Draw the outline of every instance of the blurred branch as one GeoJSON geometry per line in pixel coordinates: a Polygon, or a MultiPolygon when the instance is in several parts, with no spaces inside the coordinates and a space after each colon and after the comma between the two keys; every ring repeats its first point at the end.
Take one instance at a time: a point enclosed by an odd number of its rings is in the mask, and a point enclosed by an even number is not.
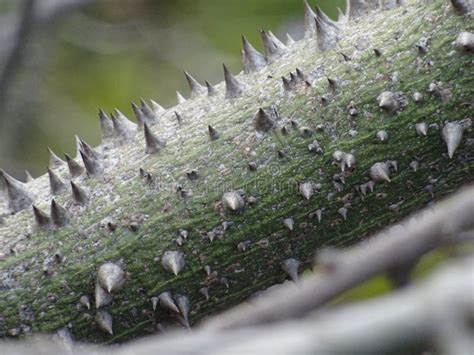
{"type": "Polygon", "coordinates": [[[8,53],[0,73],[0,108],[3,107],[8,86],[22,60],[24,50],[26,46],[30,32],[33,27],[34,21],[35,0],[24,0],[23,6],[12,48],[9,54],[8,53]]]}

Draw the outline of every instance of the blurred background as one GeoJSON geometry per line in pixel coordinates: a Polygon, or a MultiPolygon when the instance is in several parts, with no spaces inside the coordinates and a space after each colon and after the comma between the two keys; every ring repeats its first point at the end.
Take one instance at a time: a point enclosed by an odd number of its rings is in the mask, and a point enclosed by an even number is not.
{"type": "MultiPolygon", "coordinates": [[[[187,70],[200,81],[208,80],[214,84],[222,81],[221,65],[224,61],[235,73],[241,70],[240,58],[241,34],[245,35],[258,49],[262,49],[258,29],[270,29],[284,41],[287,31],[296,39],[301,39],[303,30],[303,0],[0,0],[0,168],[23,180],[25,168],[35,176],[45,173],[48,162],[47,146],[62,157],[64,152],[75,154],[75,133],[94,146],[100,143],[100,132],[97,114],[100,107],[109,113],[115,106],[132,119],[130,103],[141,98],[152,98],[166,108],[175,106],[177,89],[187,98],[189,91],[182,70],[187,70]]],[[[310,0],[311,5],[318,5],[333,18],[337,18],[337,7],[344,9],[345,0],[310,0]]]]}

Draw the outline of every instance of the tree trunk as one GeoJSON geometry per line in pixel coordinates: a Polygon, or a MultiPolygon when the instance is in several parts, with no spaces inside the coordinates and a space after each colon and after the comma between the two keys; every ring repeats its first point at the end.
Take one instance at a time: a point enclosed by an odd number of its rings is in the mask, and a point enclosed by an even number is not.
{"type": "MultiPolygon", "coordinates": [[[[283,261],[293,257],[301,262],[300,271],[312,262],[314,251],[329,246],[344,246],[354,243],[472,181],[474,162],[473,136],[468,119],[473,107],[472,55],[452,44],[461,32],[473,30],[472,18],[456,15],[444,0],[426,5],[410,0],[400,7],[340,23],[338,32],[318,17],[319,41],[311,36],[267,57],[273,61],[258,72],[237,75],[237,82],[224,84],[216,85],[217,96],[197,95],[162,114],[159,123],[150,130],[168,144],[145,152],[143,133],[120,142],[125,135],[105,140],[99,150],[102,156],[91,163],[100,164],[72,180],[87,192],[87,202],[73,201],[69,190],[57,195],[55,201],[66,208],[70,219],[64,228],[52,228],[47,215],[44,229],[37,226],[30,206],[14,214],[7,214],[8,178],[4,177],[0,192],[5,201],[0,226],[0,336],[56,331],[66,325],[77,340],[96,342],[119,342],[150,333],[175,322],[174,313],[159,305],[154,312],[151,299],[166,291],[187,296],[191,304],[189,318],[191,324],[238,303],[254,293],[287,278],[281,266],[283,261]],[[125,285],[113,294],[113,303],[101,308],[113,317],[113,335],[101,330],[94,319],[97,311],[93,299],[98,267],[108,261],[118,264],[126,273],[125,285]],[[185,267],[175,275],[163,267],[166,251],[179,251],[185,254],[185,267]],[[462,132],[462,141],[450,158],[444,136],[462,132]],[[306,74],[304,80],[295,79],[284,87],[279,79],[298,68],[306,74]],[[334,151],[342,150],[342,163],[334,161],[334,151]],[[223,194],[233,191],[240,195],[228,200],[223,194]],[[90,296],[91,308],[84,301],[84,295],[90,296]],[[208,124],[215,128],[210,137],[208,124]],[[382,181],[386,172],[391,181],[382,181]],[[182,119],[178,125],[175,110],[182,119]],[[423,98],[413,99],[417,91],[423,98]],[[373,193],[370,181],[376,181],[373,193]],[[332,34],[338,33],[337,45],[332,34]],[[203,295],[208,289],[209,301],[203,295]]],[[[26,183],[38,210],[49,213],[51,199],[48,175],[26,183]]],[[[53,171],[64,181],[71,177],[64,163],[53,171]]]]}

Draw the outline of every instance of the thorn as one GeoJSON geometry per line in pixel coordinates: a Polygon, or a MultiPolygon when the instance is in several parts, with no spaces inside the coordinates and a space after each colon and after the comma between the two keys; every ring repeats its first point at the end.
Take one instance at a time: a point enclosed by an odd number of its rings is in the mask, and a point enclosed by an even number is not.
{"type": "Polygon", "coordinates": [[[159,299],[158,297],[151,297],[150,300],[152,304],[152,307],[153,311],[156,311],[157,305],[158,307],[159,299]]]}
{"type": "Polygon", "coordinates": [[[296,42],[289,33],[286,33],[286,39],[287,37],[286,45],[287,47],[291,46],[296,43],[296,42]]]}
{"type": "Polygon", "coordinates": [[[289,259],[284,260],[281,266],[282,270],[287,274],[294,283],[298,283],[299,281],[298,270],[300,265],[299,261],[293,258],[289,258],[289,259]]]}
{"type": "Polygon", "coordinates": [[[455,122],[450,122],[445,125],[442,130],[442,137],[447,146],[448,154],[449,158],[452,159],[456,150],[459,146],[461,142],[463,137],[464,129],[462,125],[457,121],[453,121],[455,122]]]}
{"type": "Polygon", "coordinates": [[[347,217],[348,209],[344,207],[343,207],[339,209],[338,208],[338,212],[343,218],[345,222],[347,219],[347,217]]]}
{"type": "Polygon", "coordinates": [[[33,206],[33,211],[36,225],[40,228],[43,229],[47,229],[51,226],[51,222],[50,217],[34,205],[33,206]]]}
{"type": "Polygon", "coordinates": [[[382,92],[377,98],[377,101],[379,105],[379,107],[385,111],[390,112],[395,112],[398,108],[398,101],[394,93],[388,91],[384,91],[386,92],[382,92]]]}
{"type": "Polygon", "coordinates": [[[294,84],[289,80],[285,77],[283,75],[282,79],[283,85],[285,91],[292,91],[294,87],[294,84]]]}
{"type": "Polygon", "coordinates": [[[85,152],[81,150],[80,153],[82,159],[86,170],[89,176],[96,176],[100,175],[103,171],[103,167],[99,160],[97,160],[94,158],[86,154],[85,152]]]}
{"type": "Polygon", "coordinates": [[[79,302],[79,303],[85,307],[89,310],[90,310],[90,300],[89,296],[85,295],[84,295],[80,297],[79,302]]]}
{"type": "Polygon", "coordinates": [[[175,275],[176,276],[184,269],[185,265],[185,254],[179,251],[167,251],[163,254],[162,259],[162,265],[165,270],[175,275]]]}
{"type": "Polygon", "coordinates": [[[415,92],[413,95],[413,100],[417,103],[421,102],[423,99],[423,94],[419,92],[415,92]]]}
{"type": "Polygon", "coordinates": [[[287,52],[287,48],[282,42],[278,40],[274,34],[270,31],[261,30],[260,32],[265,51],[267,62],[271,63],[280,57],[287,52]]]}
{"type": "Polygon", "coordinates": [[[314,192],[313,186],[312,183],[308,182],[304,182],[306,183],[301,183],[299,186],[299,190],[302,196],[307,200],[308,200],[313,196],[314,192]]]}
{"type": "Polygon", "coordinates": [[[220,138],[220,134],[210,125],[208,125],[208,133],[211,140],[212,141],[214,141],[220,138]]]}
{"type": "Polygon", "coordinates": [[[76,204],[81,205],[85,205],[87,202],[89,198],[88,199],[88,194],[81,188],[72,181],[71,180],[71,185],[73,201],[76,204]]]}
{"type": "Polygon", "coordinates": [[[419,162],[415,160],[414,160],[409,163],[409,167],[415,172],[416,172],[419,166],[419,162]]]}
{"type": "Polygon", "coordinates": [[[297,68],[296,69],[296,73],[298,77],[301,81],[305,81],[306,79],[306,77],[304,73],[301,69],[297,68]]]}
{"type": "Polygon", "coordinates": [[[35,180],[29,172],[28,170],[25,170],[25,179],[26,183],[27,183],[31,182],[35,180]]]}
{"type": "Polygon", "coordinates": [[[97,309],[110,305],[113,301],[113,295],[108,292],[103,288],[102,288],[98,282],[96,282],[95,287],[95,301],[96,307],[97,309]]]}
{"type": "Polygon", "coordinates": [[[383,55],[382,51],[376,48],[373,49],[373,50],[376,57],[381,57],[383,55]]]}
{"type": "Polygon", "coordinates": [[[50,191],[51,195],[58,195],[65,191],[66,187],[66,186],[56,174],[49,168],[47,169],[48,173],[50,186],[50,191]]]}
{"type": "MultiPolygon", "coordinates": [[[[150,107],[143,98],[140,98],[140,104],[141,104],[140,108],[146,120],[145,122],[149,124],[149,125],[153,125],[159,121],[158,117],[158,113],[155,112],[154,109],[150,108],[150,107]]],[[[158,106],[158,112],[160,109],[158,106]]],[[[155,104],[159,106],[157,103],[155,103],[155,104]]],[[[163,110],[162,106],[161,109],[163,110]]]]}
{"type": "Polygon", "coordinates": [[[206,88],[202,85],[193,77],[187,72],[185,71],[184,73],[187,81],[190,87],[191,93],[191,98],[195,98],[199,96],[200,96],[206,92],[206,88]]]}
{"type": "Polygon", "coordinates": [[[145,115],[144,114],[139,106],[138,106],[133,102],[131,102],[132,110],[134,111],[135,117],[139,125],[139,126],[143,126],[143,125],[146,121],[145,115]]]}
{"type": "Polygon", "coordinates": [[[102,159],[102,155],[93,148],[86,142],[84,140],[80,139],[82,150],[89,156],[97,160],[98,160],[102,159]]]}
{"type": "Polygon", "coordinates": [[[371,178],[375,181],[383,182],[384,181],[390,182],[391,181],[389,176],[390,174],[389,166],[384,162],[376,162],[370,169],[370,174],[371,178]]]}
{"type": "Polygon", "coordinates": [[[79,159],[80,157],[80,152],[82,149],[82,143],[80,137],[77,135],[75,135],[74,138],[75,138],[76,148],[76,159],[79,159]]]}
{"type": "Polygon", "coordinates": [[[144,127],[144,133],[146,145],[145,153],[148,154],[153,154],[158,152],[166,146],[166,142],[165,141],[161,141],[158,137],[153,134],[148,125],[145,122],[144,127]]]}
{"type": "Polygon", "coordinates": [[[242,35],[243,50],[242,53],[242,61],[245,74],[249,74],[255,72],[257,72],[264,68],[267,64],[265,57],[252,46],[250,42],[246,38],[246,37],[242,35]]]}
{"type": "Polygon", "coordinates": [[[83,167],[67,154],[65,152],[65,156],[71,178],[77,177],[81,175],[83,173],[84,169],[83,167]]]}
{"type": "Polygon", "coordinates": [[[67,225],[69,221],[69,215],[66,209],[56,202],[55,199],[52,199],[50,210],[51,218],[53,222],[53,224],[57,227],[63,227],[67,225]]]}
{"type": "Polygon", "coordinates": [[[98,270],[97,275],[97,280],[101,287],[106,290],[110,293],[115,293],[121,289],[125,282],[125,274],[121,267],[116,264],[111,262],[108,262],[101,265],[98,270]]]}
{"type": "Polygon", "coordinates": [[[315,24],[316,14],[312,8],[307,1],[308,0],[304,0],[304,38],[316,37],[315,36],[317,35],[316,22],[315,24]]]}
{"type": "Polygon", "coordinates": [[[275,124],[275,123],[270,116],[264,109],[260,108],[254,118],[254,126],[257,132],[267,132],[274,128],[275,124]]]}
{"type": "MultiPolygon", "coordinates": [[[[474,35],[473,33],[464,31],[459,34],[456,40],[455,45],[458,49],[459,50],[466,53],[474,53],[474,35]]],[[[473,7],[474,9],[474,4],[473,7]]]]}
{"type": "Polygon", "coordinates": [[[419,136],[425,136],[425,138],[428,134],[428,124],[424,122],[420,122],[422,123],[416,123],[415,126],[416,131],[419,136]]]}
{"type": "Polygon", "coordinates": [[[177,313],[181,313],[174,301],[169,291],[165,291],[158,296],[159,301],[159,305],[163,308],[169,311],[177,313]]]}
{"type": "Polygon", "coordinates": [[[210,82],[206,81],[205,82],[207,88],[208,96],[211,97],[216,95],[217,93],[216,89],[215,88],[210,82]]]}
{"type": "Polygon", "coordinates": [[[345,171],[346,167],[350,169],[354,169],[356,165],[356,159],[354,155],[350,153],[346,153],[348,154],[344,154],[344,155],[341,162],[341,170],[344,171],[345,171]]]}
{"type": "Polygon", "coordinates": [[[288,230],[293,231],[294,227],[294,220],[291,218],[285,218],[283,222],[285,226],[288,230]]]}
{"type": "Polygon", "coordinates": [[[15,213],[27,208],[32,205],[34,197],[32,193],[28,189],[27,185],[17,180],[8,174],[3,170],[0,169],[0,180],[3,180],[3,189],[6,193],[6,195],[8,202],[8,208],[11,213],[15,213]]]}
{"type": "Polygon", "coordinates": [[[222,204],[225,210],[232,213],[237,213],[243,210],[245,206],[245,202],[241,195],[237,192],[233,191],[231,192],[227,192],[223,194],[222,200],[222,204]]]}
{"type": "Polygon", "coordinates": [[[388,134],[385,130],[380,130],[382,131],[377,132],[376,136],[379,141],[383,143],[385,143],[387,142],[389,137],[388,134]]]}
{"type": "Polygon", "coordinates": [[[114,114],[111,115],[114,129],[114,136],[121,144],[125,143],[129,141],[134,137],[137,130],[137,124],[132,122],[124,115],[117,109],[114,109],[114,114]]]}
{"type": "Polygon", "coordinates": [[[103,143],[110,141],[114,136],[114,126],[112,121],[108,117],[102,109],[100,109],[99,112],[99,117],[101,130],[102,140],[103,143]]]}
{"type": "Polygon", "coordinates": [[[343,52],[339,52],[339,53],[343,58],[345,62],[347,62],[351,61],[351,57],[350,57],[344,53],[343,52]]]}
{"type": "Polygon", "coordinates": [[[335,91],[337,89],[338,85],[338,81],[335,79],[330,78],[328,77],[327,79],[329,87],[332,91],[335,91]]]}
{"type": "Polygon", "coordinates": [[[243,84],[239,82],[235,76],[229,71],[225,64],[223,65],[224,71],[224,75],[226,87],[226,93],[225,97],[228,99],[231,98],[235,98],[241,95],[246,88],[243,84]]]}
{"type": "Polygon", "coordinates": [[[178,104],[182,104],[186,102],[187,101],[182,95],[179,91],[176,91],[176,93],[178,104]]]}
{"type": "Polygon", "coordinates": [[[326,51],[335,48],[338,41],[338,36],[336,30],[332,27],[327,24],[320,18],[316,16],[316,26],[318,35],[317,40],[318,49],[321,51],[326,51]]]}
{"type": "Polygon", "coordinates": [[[199,179],[199,173],[196,169],[192,169],[186,172],[186,174],[187,178],[191,181],[195,181],[199,179]]]}
{"type": "Polygon", "coordinates": [[[51,148],[48,147],[49,157],[49,168],[52,169],[59,167],[65,163],[65,162],[54,153],[51,148]]]}
{"type": "Polygon", "coordinates": [[[103,331],[111,335],[113,335],[113,322],[112,317],[108,312],[104,311],[98,311],[95,316],[95,321],[99,328],[103,331]]]}
{"type": "Polygon", "coordinates": [[[182,121],[182,116],[177,112],[176,111],[174,112],[179,126],[180,124],[181,126],[183,119],[182,121]]]}
{"type": "Polygon", "coordinates": [[[209,291],[208,287],[203,287],[199,289],[199,293],[204,297],[206,301],[209,301],[210,297],[209,295],[209,291]]]}
{"type": "Polygon", "coordinates": [[[188,329],[190,327],[188,317],[189,312],[190,308],[189,298],[183,295],[175,295],[174,299],[175,299],[177,307],[178,307],[179,311],[182,316],[184,321],[185,321],[185,325],[188,329]]]}

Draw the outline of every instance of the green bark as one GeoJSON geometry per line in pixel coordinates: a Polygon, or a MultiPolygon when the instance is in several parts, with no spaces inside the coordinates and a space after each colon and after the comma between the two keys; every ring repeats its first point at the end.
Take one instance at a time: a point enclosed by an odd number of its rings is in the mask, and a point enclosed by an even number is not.
{"type": "MultiPolygon", "coordinates": [[[[449,159],[439,130],[430,129],[427,137],[418,136],[413,125],[419,122],[442,124],[470,117],[474,93],[474,77],[472,73],[472,56],[455,51],[453,44],[459,32],[474,28],[470,19],[454,15],[444,0],[421,6],[415,1],[408,1],[403,7],[349,23],[341,33],[338,49],[322,53],[315,50],[315,40],[305,40],[292,46],[289,53],[259,73],[238,77],[250,87],[239,99],[225,100],[221,84],[218,97],[193,99],[175,108],[183,117],[183,126],[177,127],[172,109],[154,131],[168,139],[167,147],[157,154],[146,156],[141,135],[132,143],[106,151],[104,175],[94,178],[80,178],[78,184],[89,190],[92,196],[87,208],[74,210],[70,225],[57,231],[31,231],[32,215],[30,209],[5,218],[0,227],[0,244],[8,254],[0,264],[0,336],[7,336],[9,329],[26,325],[34,332],[51,332],[68,325],[76,339],[93,342],[117,342],[154,332],[156,323],[172,323],[169,313],[159,308],[153,313],[150,298],[168,290],[187,295],[191,302],[191,324],[240,302],[253,293],[285,279],[280,263],[290,257],[298,258],[305,267],[311,264],[315,251],[326,246],[345,246],[360,240],[427,204],[450,193],[473,178],[474,164],[473,133],[467,131],[453,159],[449,159]],[[97,268],[105,261],[121,262],[128,274],[125,286],[115,295],[114,304],[104,308],[113,316],[114,336],[99,331],[94,321],[95,305],[89,310],[76,306],[81,295],[93,296],[97,268]],[[313,128],[322,123],[331,128],[307,138],[290,128],[287,137],[278,132],[257,137],[253,127],[253,117],[259,108],[275,105],[281,116],[296,119],[300,125],[313,128]],[[369,168],[377,161],[398,160],[398,168],[390,183],[377,183],[374,191],[364,198],[355,187],[369,180],[369,168]],[[339,166],[333,164],[331,156],[336,149],[354,153],[357,159],[356,169],[346,180],[343,191],[328,200],[328,194],[334,192],[333,175],[340,172],[339,166]],[[306,73],[320,68],[322,73],[311,88],[301,88],[291,93],[284,93],[279,78],[298,67],[306,73]],[[224,192],[238,189],[258,199],[255,206],[248,205],[240,214],[225,214],[216,207],[224,192]],[[410,103],[400,112],[391,116],[379,110],[375,98],[383,91],[404,92],[410,103]],[[166,250],[180,250],[186,254],[186,267],[176,277],[165,271],[157,260],[166,250]],[[322,183],[322,189],[307,201],[298,192],[298,183],[307,182],[322,183]],[[225,222],[234,222],[222,239],[208,241],[203,235],[225,222]],[[429,83],[441,81],[452,97],[448,100],[428,92],[429,83]],[[49,276],[42,272],[45,260],[53,256],[57,250],[66,258],[62,263],[52,264],[49,276]],[[355,193],[345,221],[338,212],[347,193],[355,193]],[[119,226],[112,234],[100,229],[100,220],[111,217],[119,226]],[[149,187],[139,175],[140,168],[150,172],[161,186],[149,187]],[[415,46],[422,36],[432,39],[427,54],[421,56],[415,46]],[[307,147],[315,138],[322,144],[324,155],[310,153],[307,147]],[[193,192],[193,197],[182,198],[173,190],[176,183],[193,192]],[[192,183],[184,176],[187,169],[199,169],[200,180],[192,183]],[[382,128],[390,134],[388,143],[380,144],[374,136],[382,128]],[[186,230],[191,234],[183,246],[175,243],[179,230],[186,230]],[[220,133],[220,139],[211,142],[207,133],[209,123],[220,133]],[[335,92],[328,90],[326,77],[337,78],[339,85],[335,92]],[[325,208],[321,223],[308,215],[319,208],[325,208]],[[249,240],[253,243],[246,252],[237,251],[237,244],[249,240]],[[282,222],[290,216],[295,222],[294,231],[288,230],[282,222]],[[209,286],[210,300],[206,301],[198,291],[203,286],[209,286]],[[416,104],[411,97],[416,90],[424,94],[423,102],[416,104]],[[358,108],[358,117],[350,117],[347,110],[351,102],[358,108]],[[368,48],[356,54],[354,45],[368,40],[368,48]],[[206,277],[205,264],[218,273],[216,277],[206,277]],[[415,173],[408,165],[416,158],[421,163],[415,173]],[[25,317],[20,305],[26,305],[35,317],[25,317]],[[139,231],[129,229],[130,221],[139,220],[139,231]],[[256,162],[260,167],[253,172],[246,167],[249,162],[256,162]],[[330,96],[328,105],[321,105],[321,94],[330,96]],[[379,58],[373,54],[373,48],[379,48],[384,54],[379,58]],[[353,60],[345,62],[339,52],[349,55],[353,60]],[[352,129],[359,131],[353,139],[347,133],[352,129]],[[398,210],[388,208],[402,200],[398,210]],[[229,287],[220,282],[221,277],[227,279],[229,287]],[[278,154],[279,150],[286,152],[282,159],[278,154]]],[[[36,204],[45,211],[49,205],[47,176],[29,184],[44,201],[36,204]]],[[[57,199],[66,207],[70,201],[69,193],[57,199]]],[[[63,180],[68,177],[65,167],[57,170],[63,180]]],[[[289,120],[282,118],[278,124],[290,127],[289,120]]]]}

